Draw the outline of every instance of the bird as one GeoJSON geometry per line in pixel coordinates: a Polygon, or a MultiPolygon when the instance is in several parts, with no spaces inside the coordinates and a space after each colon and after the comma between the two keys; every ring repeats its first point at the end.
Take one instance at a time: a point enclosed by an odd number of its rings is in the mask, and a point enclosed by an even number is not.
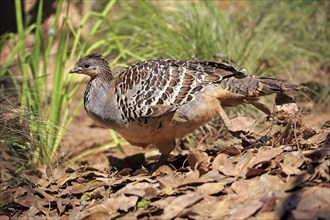
{"type": "Polygon", "coordinates": [[[280,93],[292,90],[303,90],[305,87],[284,80],[268,77],[262,77],[247,75],[245,69],[224,63],[208,61],[188,60],[179,60],[160,58],[135,63],[113,75],[108,62],[102,55],[94,53],[81,58],[69,72],[72,73],[88,75],[90,79],[84,94],[84,107],[88,115],[97,123],[104,127],[112,129],[118,133],[131,144],[142,147],[153,145],[159,149],[161,155],[157,162],[151,169],[151,173],[158,169],[167,159],[171,152],[175,147],[175,140],[184,136],[209,121],[217,115],[221,118],[227,130],[235,132],[237,125],[233,123],[224,110],[225,107],[235,106],[239,104],[252,104],[262,110],[266,110],[257,100],[262,96],[274,93],[280,93]]]}

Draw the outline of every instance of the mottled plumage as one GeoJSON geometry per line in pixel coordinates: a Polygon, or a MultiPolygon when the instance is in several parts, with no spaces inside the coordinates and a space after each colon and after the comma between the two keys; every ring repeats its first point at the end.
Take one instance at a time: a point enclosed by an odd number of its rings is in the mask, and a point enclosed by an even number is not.
{"type": "Polygon", "coordinates": [[[234,66],[222,63],[199,61],[181,61],[165,59],[158,59],[139,62],[123,70],[113,78],[107,61],[99,55],[93,54],[79,60],[76,66],[69,72],[89,75],[91,79],[85,91],[84,102],[85,108],[90,117],[105,127],[112,128],[123,136],[126,140],[132,144],[144,147],[153,144],[158,147],[162,155],[157,167],[165,160],[174,147],[175,138],[181,137],[210,120],[216,114],[220,115],[226,126],[230,130],[230,121],[221,107],[234,106],[241,103],[255,103],[260,96],[276,92],[283,92],[289,90],[298,90],[303,88],[285,81],[266,77],[245,76],[245,70],[234,66]]]}

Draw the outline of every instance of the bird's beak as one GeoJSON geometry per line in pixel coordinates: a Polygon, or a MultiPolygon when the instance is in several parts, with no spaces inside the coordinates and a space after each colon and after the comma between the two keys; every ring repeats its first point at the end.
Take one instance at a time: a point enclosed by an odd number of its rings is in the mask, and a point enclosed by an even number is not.
{"type": "Polygon", "coordinates": [[[81,67],[75,66],[77,67],[72,68],[69,72],[70,73],[77,73],[83,70],[81,67]]]}

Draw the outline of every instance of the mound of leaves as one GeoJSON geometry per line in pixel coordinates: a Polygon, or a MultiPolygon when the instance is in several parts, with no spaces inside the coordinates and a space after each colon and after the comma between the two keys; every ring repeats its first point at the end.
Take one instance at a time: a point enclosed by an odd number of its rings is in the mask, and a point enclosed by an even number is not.
{"type": "MultiPolygon", "coordinates": [[[[330,215],[330,176],[329,172],[330,162],[330,128],[328,124],[316,129],[303,125],[300,119],[302,115],[294,103],[280,103],[277,107],[277,111],[266,119],[262,130],[255,128],[245,128],[236,132],[242,142],[221,147],[213,146],[206,150],[182,151],[178,157],[173,158],[150,176],[148,165],[138,160],[139,167],[124,163],[123,167],[114,166],[113,157],[109,163],[96,164],[89,161],[69,166],[58,166],[52,169],[48,167],[31,172],[26,172],[21,175],[22,181],[14,187],[2,181],[0,200],[1,219],[17,218],[46,219],[57,217],[64,219],[172,219],[176,218],[191,219],[303,219],[328,219],[330,215]]],[[[239,118],[238,120],[247,122],[247,119],[239,118]]]]}

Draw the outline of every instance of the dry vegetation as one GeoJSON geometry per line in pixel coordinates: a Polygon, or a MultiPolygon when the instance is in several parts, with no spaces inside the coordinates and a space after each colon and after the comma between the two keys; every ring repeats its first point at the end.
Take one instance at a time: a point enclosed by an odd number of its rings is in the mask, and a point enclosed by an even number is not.
{"type": "MultiPolygon", "coordinates": [[[[16,35],[1,36],[0,103],[0,219],[161,219],[330,219],[330,118],[329,81],[330,59],[328,2],[284,1],[275,6],[271,1],[262,3],[220,1],[215,4],[177,4],[173,2],[159,4],[142,1],[123,4],[121,0],[113,5],[104,3],[94,6],[100,14],[82,21],[84,25],[79,26],[77,17],[86,12],[91,5],[75,5],[69,14],[63,4],[58,27],[67,38],[58,33],[52,45],[51,66],[47,66],[46,53],[41,42],[39,53],[31,49],[31,38],[34,45],[38,41],[32,33],[24,44],[28,50],[25,60],[20,52],[14,56],[12,62],[7,62],[15,47],[16,35]],[[101,52],[111,58],[111,65],[124,66],[136,60],[162,56],[180,59],[209,59],[236,63],[247,68],[249,73],[274,75],[307,85],[310,91],[302,94],[289,94],[297,99],[297,104],[284,95],[260,100],[273,110],[271,115],[265,115],[250,108],[240,107],[229,112],[238,124],[251,124],[242,130],[240,138],[234,138],[225,131],[220,121],[216,119],[185,138],[177,141],[177,147],[171,158],[152,175],[147,172],[157,157],[153,149],[143,149],[128,145],[121,139],[114,143],[108,131],[94,124],[79,106],[85,83],[60,80],[63,84],[53,84],[56,75],[50,74],[54,69],[65,75],[76,57],[92,51],[101,52]],[[55,94],[67,91],[71,96],[63,103],[59,103],[72,118],[72,123],[64,123],[67,128],[57,133],[63,123],[52,124],[52,137],[58,134],[65,136],[55,157],[50,161],[41,131],[50,124],[45,119],[55,94]],[[42,103],[42,117],[29,105],[22,110],[22,99],[24,76],[20,72],[27,62],[31,68],[31,87],[40,85],[37,76],[32,75],[38,63],[44,64],[38,67],[51,77],[44,82],[48,92],[43,91],[38,94],[45,99],[42,103]],[[98,23],[102,24],[91,37],[89,32],[98,23]],[[70,17],[70,13],[76,17],[72,22],[66,23],[66,16],[70,17]],[[58,45],[68,49],[69,54],[59,49],[58,45]],[[56,90],[55,86],[64,87],[68,90],[56,90]],[[101,14],[107,10],[106,17],[101,14]],[[69,50],[76,45],[75,51],[69,50]],[[43,149],[46,157],[42,158],[43,149]],[[57,69],[58,64],[63,66],[57,69]]],[[[40,31],[48,28],[44,25],[40,31]]]]}
{"type": "MultiPolygon", "coordinates": [[[[183,150],[169,162],[150,176],[146,168],[151,168],[139,147],[125,147],[125,155],[116,150],[109,150],[96,155],[92,155],[74,164],[40,168],[34,171],[25,171],[15,178],[16,187],[12,187],[13,179],[2,185],[1,206],[6,215],[23,218],[50,218],[60,216],[64,219],[170,219],[177,217],[191,219],[247,219],[278,219],[282,218],[297,219],[327,219],[329,215],[329,184],[330,148],[329,125],[314,129],[301,123],[301,113],[295,103],[278,105],[273,115],[266,118],[263,124],[264,131],[260,132],[260,127],[243,131],[242,143],[231,138],[232,144],[221,146],[214,139],[214,144],[201,145],[193,151],[183,150]]],[[[251,120],[245,117],[240,121],[251,120]]],[[[181,146],[186,145],[182,141],[181,146]]],[[[6,176],[2,176],[4,181],[6,176]]]]}

